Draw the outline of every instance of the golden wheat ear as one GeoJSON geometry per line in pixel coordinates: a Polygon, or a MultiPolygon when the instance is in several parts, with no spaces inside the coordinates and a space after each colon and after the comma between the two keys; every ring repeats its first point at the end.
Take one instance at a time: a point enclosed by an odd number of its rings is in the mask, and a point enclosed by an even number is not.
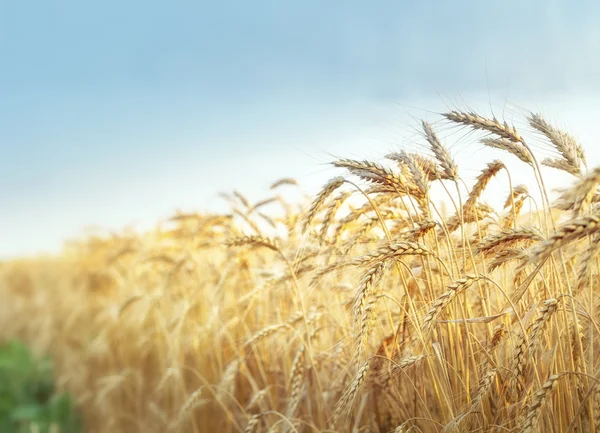
{"type": "Polygon", "coordinates": [[[302,231],[305,232],[328,197],[344,183],[344,178],[339,176],[333,178],[325,184],[325,185],[312,203],[305,217],[303,225],[302,231]]]}
{"type": "Polygon", "coordinates": [[[431,149],[442,169],[443,175],[439,178],[457,181],[459,177],[458,172],[458,167],[447,148],[443,146],[437,135],[430,124],[426,121],[422,121],[422,125],[425,138],[429,144],[431,149]]]}
{"type": "Polygon", "coordinates": [[[577,141],[569,134],[559,130],[551,125],[539,114],[531,113],[528,118],[529,124],[535,129],[544,135],[561,155],[561,159],[545,159],[542,164],[565,171],[576,176],[581,176],[581,165],[586,163],[585,153],[577,141]]]}

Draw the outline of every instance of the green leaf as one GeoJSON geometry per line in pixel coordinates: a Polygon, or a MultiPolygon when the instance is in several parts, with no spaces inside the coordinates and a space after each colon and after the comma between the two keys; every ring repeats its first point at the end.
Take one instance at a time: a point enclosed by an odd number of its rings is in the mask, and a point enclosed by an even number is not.
{"type": "Polygon", "coordinates": [[[52,363],[48,357],[42,358],[34,357],[25,345],[17,341],[10,341],[0,345],[0,433],[31,433],[31,425],[36,425],[41,433],[49,432],[51,425],[55,424],[61,433],[82,433],[82,428],[80,418],[69,395],[56,393],[53,380],[52,363]]]}
{"type": "Polygon", "coordinates": [[[36,421],[40,419],[43,415],[44,410],[43,406],[37,405],[22,405],[14,409],[11,415],[11,419],[14,421],[36,421]]]}

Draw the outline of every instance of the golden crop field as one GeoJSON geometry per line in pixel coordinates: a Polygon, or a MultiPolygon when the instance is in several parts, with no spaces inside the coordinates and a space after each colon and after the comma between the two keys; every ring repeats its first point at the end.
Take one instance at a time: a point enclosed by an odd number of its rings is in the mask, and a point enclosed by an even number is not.
{"type": "Polygon", "coordinates": [[[600,432],[600,362],[598,354],[600,211],[600,169],[588,168],[583,147],[570,135],[557,129],[537,114],[525,115],[526,129],[470,112],[453,111],[443,115],[435,129],[455,130],[493,156],[469,187],[461,178],[461,169],[430,123],[422,122],[422,148],[382,156],[382,162],[341,159],[332,163],[340,172],[306,203],[286,201],[287,192],[299,187],[293,179],[277,180],[264,200],[254,204],[239,193],[231,194],[229,214],[178,214],[145,235],[122,233],[68,244],[60,257],[5,262],[0,268],[0,339],[18,337],[40,353],[49,352],[55,360],[57,384],[76,398],[89,432],[396,432],[600,432]],[[492,179],[510,191],[503,206],[494,208],[484,202],[487,186],[492,179]],[[547,190],[543,178],[558,170],[572,174],[573,183],[557,193],[547,190]],[[511,160],[537,180],[529,185],[513,185],[506,163],[511,160]],[[443,190],[444,200],[432,200],[432,188],[443,190]]]}

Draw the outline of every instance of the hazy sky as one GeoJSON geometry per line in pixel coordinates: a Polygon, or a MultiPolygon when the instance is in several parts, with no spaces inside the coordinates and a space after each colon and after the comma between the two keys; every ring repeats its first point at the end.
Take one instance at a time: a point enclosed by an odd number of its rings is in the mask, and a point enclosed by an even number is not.
{"type": "MultiPolygon", "coordinates": [[[[324,164],[334,156],[379,157],[412,133],[411,117],[431,116],[425,111],[484,100],[490,95],[496,109],[505,102],[547,112],[583,138],[594,140],[588,147],[597,147],[600,85],[600,4],[596,1],[373,1],[136,1],[57,1],[0,0],[0,256],[56,250],[64,238],[77,235],[85,224],[117,228],[133,221],[153,222],[176,209],[212,209],[218,205],[217,192],[237,189],[259,199],[272,181],[291,174],[312,189],[335,173],[324,164]]],[[[457,149],[458,160],[470,158],[471,150],[457,149]]]]}

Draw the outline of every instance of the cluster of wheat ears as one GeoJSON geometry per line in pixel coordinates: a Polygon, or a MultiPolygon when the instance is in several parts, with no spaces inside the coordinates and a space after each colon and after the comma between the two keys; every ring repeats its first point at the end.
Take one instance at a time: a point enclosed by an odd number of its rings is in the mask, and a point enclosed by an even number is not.
{"type": "Polygon", "coordinates": [[[533,186],[513,185],[505,163],[496,159],[485,166],[469,189],[463,181],[457,164],[430,124],[422,121],[422,142],[428,152],[387,154],[387,163],[342,159],[334,162],[344,176],[332,178],[310,203],[289,203],[282,191],[297,187],[292,179],[283,179],[272,186],[273,197],[254,204],[238,193],[229,196],[231,211],[228,215],[178,214],[144,236],[126,233],[69,244],[59,258],[5,262],[0,269],[0,338],[17,337],[54,356],[58,385],[76,396],[89,432],[572,432],[600,431],[600,366],[597,341],[600,296],[596,293],[600,231],[600,169],[588,169],[583,149],[572,136],[555,128],[537,114],[526,115],[527,128],[550,157],[539,162],[528,141],[510,124],[469,112],[451,111],[439,121],[447,128],[461,128],[469,138],[517,163],[535,179],[533,186]],[[542,166],[572,174],[574,184],[551,197],[544,184],[542,166]],[[503,209],[494,209],[481,199],[493,177],[509,191],[503,209]],[[441,187],[449,203],[446,211],[430,199],[432,187],[441,187]]]}

